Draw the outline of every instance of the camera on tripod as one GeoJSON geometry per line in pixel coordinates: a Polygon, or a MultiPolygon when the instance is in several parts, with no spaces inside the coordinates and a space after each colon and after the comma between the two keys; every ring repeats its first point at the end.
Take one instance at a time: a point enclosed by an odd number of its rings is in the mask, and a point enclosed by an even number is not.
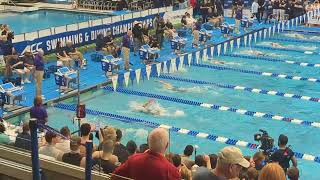
{"type": "Polygon", "coordinates": [[[268,132],[264,130],[260,129],[259,130],[261,133],[254,134],[254,140],[260,142],[261,144],[260,149],[264,151],[263,152],[267,155],[270,154],[272,149],[274,146],[274,139],[268,135],[268,132]]]}

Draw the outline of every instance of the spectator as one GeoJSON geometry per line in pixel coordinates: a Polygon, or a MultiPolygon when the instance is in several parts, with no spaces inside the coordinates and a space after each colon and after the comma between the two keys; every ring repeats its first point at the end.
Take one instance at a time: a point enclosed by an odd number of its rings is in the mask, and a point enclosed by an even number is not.
{"type": "Polygon", "coordinates": [[[218,156],[215,154],[211,154],[209,155],[211,167],[213,169],[215,169],[217,162],[218,156]]]}
{"type": "Polygon", "coordinates": [[[105,127],[102,132],[103,136],[103,141],[107,140],[111,140],[115,142],[117,137],[116,129],[114,127],[110,126],[106,127],[105,127]]]}
{"type": "Polygon", "coordinates": [[[284,18],[286,10],[287,4],[285,0],[281,0],[279,5],[279,9],[280,21],[282,21],[286,19],[284,18]]]}
{"type": "Polygon", "coordinates": [[[258,6],[259,4],[258,11],[259,17],[258,22],[260,23],[263,18],[265,9],[266,2],[265,1],[267,0],[258,0],[258,6]]]}
{"type": "Polygon", "coordinates": [[[232,8],[231,17],[232,19],[237,9],[238,4],[241,3],[242,4],[241,0],[232,0],[232,8]]]}
{"type": "Polygon", "coordinates": [[[294,167],[290,167],[287,171],[287,175],[289,180],[298,180],[299,178],[299,172],[298,168],[294,167]]]}
{"type": "Polygon", "coordinates": [[[197,0],[190,0],[189,3],[190,7],[194,8],[193,9],[193,15],[196,15],[197,13],[197,9],[196,8],[197,4],[197,0]]]}
{"type": "Polygon", "coordinates": [[[202,23],[206,23],[208,20],[208,12],[210,4],[206,1],[208,0],[203,1],[203,2],[200,7],[200,11],[202,16],[202,23]]]}
{"type": "Polygon", "coordinates": [[[7,38],[9,31],[10,33],[10,30],[9,25],[5,24],[4,25],[3,23],[2,28],[1,36],[6,36],[7,38]]]}
{"type": "Polygon", "coordinates": [[[60,156],[63,155],[63,152],[56,148],[56,144],[58,140],[57,135],[54,133],[50,131],[47,131],[45,135],[46,145],[39,148],[39,153],[47,156],[52,157],[56,159],[59,159],[60,156]]]}
{"type": "Polygon", "coordinates": [[[10,140],[8,135],[5,134],[6,129],[3,123],[0,123],[0,144],[10,144],[11,142],[11,140],[10,140]]]}
{"type": "Polygon", "coordinates": [[[174,155],[171,157],[173,165],[178,168],[179,171],[182,165],[181,162],[181,158],[180,155],[176,154],[172,154],[174,155]]]}
{"type": "Polygon", "coordinates": [[[195,164],[192,168],[193,174],[192,172],[193,176],[192,179],[195,180],[207,180],[211,179],[212,175],[211,171],[211,166],[210,159],[208,155],[197,155],[195,159],[195,164]]]}
{"type": "Polygon", "coordinates": [[[143,153],[147,151],[149,148],[148,144],[141,144],[139,147],[139,153],[143,153]]]}
{"type": "Polygon", "coordinates": [[[99,170],[101,166],[102,170],[103,168],[104,173],[112,173],[116,168],[119,163],[117,157],[113,155],[112,154],[114,147],[114,142],[111,140],[105,140],[102,144],[102,153],[101,151],[97,152],[101,155],[94,157],[93,162],[94,160],[94,165],[93,169],[95,170],[99,170]]]}
{"type": "Polygon", "coordinates": [[[241,150],[237,148],[232,146],[230,146],[223,148],[218,154],[218,156],[217,165],[213,172],[213,176],[217,179],[222,178],[230,179],[239,177],[240,171],[241,173],[242,168],[247,168],[250,166],[250,162],[245,159],[242,154],[241,150]]]}
{"type": "Polygon", "coordinates": [[[255,167],[251,167],[247,170],[248,180],[258,180],[259,175],[259,171],[254,168],[255,167]]]}
{"type": "Polygon", "coordinates": [[[192,47],[198,47],[199,43],[200,33],[199,35],[201,28],[201,24],[202,26],[201,22],[202,20],[200,19],[202,18],[198,19],[199,20],[195,23],[192,34],[193,34],[193,38],[192,47]]]}
{"type": "Polygon", "coordinates": [[[192,156],[193,152],[193,146],[191,145],[187,145],[184,150],[183,155],[182,153],[181,158],[182,164],[184,164],[188,169],[192,169],[190,168],[194,165],[194,161],[193,161],[189,158],[192,156]]]}
{"type": "Polygon", "coordinates": [[[259,23],[260,23],[260,13],[258,13],[259,4],[258,3],[257,4],[258,0],[254,0],[254,3],[253,1],[251,9],[252,17],[256,17],[259,23]]]}
{"type": "Polygon", "coordinates": [[[119,54],[120,48],[115,45],[113,39],[112,31],[111,30],[107,30],[107,35],[104,39],[105,45],[107,52],[108,53],[112,55],[112,56],[117,58],[120,55],[121,51],[119,54]]]}
{"type": "Polygon", "coordinates": [[[288,137],[282,134],[281,134],[278,139],[278,143],[279,149],[272,154],[270,159],[271,159],[272,162],[278,162],[279,164],[283,169],[286,172],[290,165],[289,161],[291,161],[293,166],[296,167],[297,167],[297,161],[292,150],[288,147],[286,147],[286,146],[288,142],[288,137]]]}
{"type": "Polygon", "coordinates": [[[78,61],[80,68],[86,69],[85,68],[85,60],[82,53],[76,49],[71,41],[67,41],[66,44],[66,46],[65,51],[68,56],[72,59],[78,61]]]}
{"type": "Polygon", "coordinates": [[[105,39],[102,33],[101,33],[97,35],[96,44],[96,51],[103,51],[106,55],[108,52],[107,48],[105,48],[105,43],[106,45],[105,39]]]}
{"type": "Polygon", "coordinates": [[[122,131],[119,129],[117,129],[116,132],[116,139],[114,148],[113,153],[114,155],[118,157],[119,161],[119,162],[124,163],[128,158],[129,154],[127,150],[126,146],[125,146],[121,143],[122,135],[122,131]]]}
{"type": "Polygon", "coordinates": [[[143,26],[142,33],[142,43],[145,44],[149,44],[150,40],[149,29],[149,25],[145,23],[143,26]]]}
{"type": "Polygon", "coordinates": [[[31,151],[31,138],[29,124],[28,122],[27,122],[23,124],[22,129],[22,133],[20,133],[17,135],[15,143],[15,147],[31,151]]]}
{"type": "Polygon", "coordinates": [[[154,28],[155,29],[159,28],[158,27],[158,25],[159,23],[162,18],[160,15],[161,14],[157,14],[153,22],[154,28]]]}
{"type": "Polygon", "coordinates": [[[21,84],[28,83],[32,83],[27,79],[30,75],[30,71],[24,64],[24,59],[20,57],[16,59],[12,59],[10,62],[11,67],[11,71],[16,73],[21,79],[21,84]]]}
{"type": "Polygon", "coordinates": [[[34,60],[35,70],[34,77],[36,81],[36,96],[42,96],[43,99],[44,99],[44,95],[43,97],[42,94],[42,84],[44,72],[44,64],[43,57],[44,53],[42,49],[39,49],[37,55],[36,55],[34,60]]]}
{"type": "Polygon", "coordinates": [[[70,150],[70,152],[64,153],[62,156],[62,160],[63,162],[77,166],[85,167],[85,158],[80,153],[80,148],[81,138],[77,136],[72,136],[69,142],[68,150],[69,148],[70,150]]]}
{"type": "Polygon", "coordinates": [[[170,39],[172,39],[174,35],[174,34],[176,31],[174,28],[173,24],[171,23],[169,19],[167,19],[165,26],[164,34],[170,39]]]}
{"type": "Polygon", "coordinates": [[[130,40],[132,35],[132,32],[130,28],[127,33],[127,34],[124,35],[122,39],[122,50],[121,50],[123,55],[123,59],[125,63],[125,70],[129,70],[129,64],[130,50],[131,44],[130,40]]]}
{"type": "Polygon", "coordinates": [[[278,21],[279,21],[280,15],[280,0],[274,0],[273,3],[273,14],[275,15],[275,19],[278,21]]]}
{"type": "MultiPolygon", "coordinates": [[[[36,96],[34,100],[34,106],[31,108],[30,113],[30,118],[34,118],[37,119],[37,124],[44,125],[46,125],[48,121],[48,117],[47,112],[45,108],[42,103],[42,97],[40,96],[36,96]]],[[[38,129],[42,129],[41,127],[38,129]]]]}
{"type": "Polygon", "coordinates": [[[160,50],[163,46],[164,31],[165,29],[165,23],[163,18],[162,17],[158,23],[156,31],[156,36],[158,41],[160,45],[160,50]]]}
{"type": "MultiPolygon", "coordinates": [[[[197,21],[198,20],[196,20],[187,12],[185,13],[186,17],[187,27],[192,28],[197,21]]],[[[203,20],[199,21],[202,22],[202,21],[203,20]]]]}
{"type": "Polygon", "coordinates": [[[57,65],[59,67],[65,66],[70,67],[71,67],[71,64],[72,60],[67,54],[64,48],[62,48],[62,44],[60,40],[59,42],[58,40],[56,48],[57,65]]]}
{"type": "Polygon", "coordinates": [[[188,26],[187,22],[186,17],[187,19],[186,15],[183,15],[181,19],[181,23],[183,28],[187,28],[188,27],[187,24],[188,26]]]}
{"type": "Polygon", "coordinates": [[[186,166],[182,165],[180,169],[180,171],[181,179],[186,180],[192,180],[192,173],[191,172],[186,166]]]}
{"type": "MultiPolygon", "coordinates": [[[[164,156],[164,154],[168,146],[169,140],[169,136],[168,132],[164,129],[160,128],[156,128],[149,134],[148,138],[148,142],[150,149],[144,153],[139,153],[132,156],[123,164],[115,170],[114,174],[134,179],[145,180],[165,180],[169,179],[172,180],[176,180],[181,179],[180,175],[176,167],[175,167],[170,163],[168,161],[164,156]]],[[[112,179],[118,179],[114,176],[112,176],[112,179]]]]}
{"type": "Polygon", "coordinates": [[[3,56],[4,61],[6,65],[5,73],[5,77],[7,77],[7,78],[12,76],[12,72],[11,65],[12,65],[11,61],[15,61],[19,58],[18,57],[16,54],[15,48],[13,46],[12,42],[8,41],[6,36],[5,35],[1,35],[3,36],[0,36],[0,45],[1,53],[3,56]]]}
{"type": "Polygon", "coordinates": [[[138,55],[137,54],[137,51],[141,48],[142,40],[142,30],[141,23],[136,21],[135,20],[133,24],[134,26],[132,30],[133,35],[134,51],[134,56],[138,55]]]}
{"type": "Polygon", "coordinates": [[[261,170],[265,164],[265,154],[264,156],[263,152],[259,152],[255,153],[252,159],[254,162],[256,170],[261,170]]]}
{"type": "Polygon", "coordinates": [[[128,4],[126,0],[122,0],[118,1],[116,9],[118,11],[120,11],[128,9],[128,4]]]}
{"type": "Polygon", "coordinates": [[[281,167],[278,163],[270,163],[266,165],[261,171],[258,179],[261,180],[286,180],[285,174],[281,167]]]}
{"type": "Polygon", "coordinates": [[[65,138],[60,139],[58,143],[56,144],[56,148],[60,150],[65,153],[69,153],[70,151],[70,141],[69,139],[71,138],[71,134],[69,128],[66,126],[65,126],[60,129],[61,136],[62,134],[65,138]]]}
{"type": "MultiPolygon", "coordinates": [[[[23,59],[24,59],[24,65],[30,72],[30,73],[33,77],[34,80],[35,65],[34,67],[34,58],[33,54],[29,51],[27,51],[29,50],[25,51],[23,59]]],[[[29,82],[31,81],[30,77],[26,77],[29,82]]]]}
{"type": "MultiPolygon", "coordinates": [[[[91,133],[91,125],[87,123],[83,123],[80,127],[81,141],[80,150],[80,154],[84,156],[86,155],[86,149],[85,145],[87,141],[89,141],[93,139],[93,137],[91,133]]],[[[96,148],[96,147],[94,144],[93,149],[94,152],[96,148]]]]}
{"type": "Polygon", "coordinates": [[[243,17],[243,6],[239,6],[238,4],[238,7],[236,11],[235,19],[235,23],[234,30],[235,28],[235,33],[240,34],[240,26],[241,20],[243,17]]]}
{"type": "Polygon", "coordinates": [[[273,8],[272,4],[272,0],[267,0],[265,7],[266,16],[265,21],[266,24],[268,20],[269,24],[271,21],[270,21],[272,18],[273,8]]]}
{"type": "Polygon", "coordinates": [[[129,155],[129,158],[130,156],[135,154],[137,150],[137,146],[135,142],[132,140],[131,140],[127,142],[126,147],[128,151],[129,155]]]}

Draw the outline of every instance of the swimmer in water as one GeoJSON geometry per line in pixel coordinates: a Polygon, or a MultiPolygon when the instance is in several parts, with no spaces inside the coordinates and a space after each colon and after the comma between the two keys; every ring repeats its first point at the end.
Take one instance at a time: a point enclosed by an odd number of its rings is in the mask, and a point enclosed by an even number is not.
{"type": "Polygon", "coordinates": [[[167,113],[167,111],[163,108],[160,106],[156,106],[157,103],[155,99],[149,99],[148,101],[141,105],[141,107],[136,107],[136,111],[137,110],[144,113],[148,114],[157,115],[163,115],[167,113]]]}
{"type": "Polygon", "coordinates": [[[271,46],[274,47],[280,48],[284,48],[284,46],[283,46],[278,43],[271,42],[271,46]]]}
{"type": "Polygon", "coordinates": [[[176,87],[169,83],[161,80],[157,81],[157,80],[154,82],[158,82],[162,84],[163,85],[163,89],[164,88],[171,91],[180,92],[187,92],[187,90],[182,88],[176,87]]]}
{"type": "Polygon", "coordinates": [[[240,63],[232,62],[221,61],[217,60],[212,60],[214,61],[209,61],[213,64],[218,65],[242,65],[240,63]]]}

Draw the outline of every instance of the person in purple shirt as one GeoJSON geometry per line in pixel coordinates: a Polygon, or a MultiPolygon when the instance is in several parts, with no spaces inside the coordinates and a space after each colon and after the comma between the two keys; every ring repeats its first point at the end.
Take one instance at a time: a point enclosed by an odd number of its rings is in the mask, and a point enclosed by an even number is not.
{"type": "Polygon", "coordinates": [[[30,118],[34,118],[37,119],[37,123],[39,124],[46,125],[48,121],[48,117],[47,112],[45,108],[42,103],[42,97],[40,96],[36,96],[34,100],[34,105],[31,109],[30,112],[30,118]]]}
{"type": "Polygon", "coordinates": [[[240,27],[241,21],[243,17],[243,6],[238,5],[238,7],[236,11],[235,20],[235,33],[240,34],[240,27]]]}
{"type": "Polygon", "coordinates": [[[40,49],[35,57],[34,61],[35,71],[34,76],[36,83],[36,96],[42,96],[42,83],[44,72],[44,64],[43,57],[44,53],[42,49],[40,49]]]}
{"type": "Polygon", "coordinates": [[[125,70],[129,70],[129,64],[130,48],[131,44],[130,40],[132,35],[132,32],[130,28],[127,33],[127,34],[124,35],[122,39],[122,49],[123,59],[125,63],[125,70]]]}

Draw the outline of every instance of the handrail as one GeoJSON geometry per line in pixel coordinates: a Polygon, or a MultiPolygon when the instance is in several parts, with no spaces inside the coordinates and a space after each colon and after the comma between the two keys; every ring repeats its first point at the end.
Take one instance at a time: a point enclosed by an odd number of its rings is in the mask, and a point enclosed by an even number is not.
{"type": "Polygon", "coordinates": [[[24,164],[17,163],[0,158],[0,174],[19,179],[19,178],[23,177],[24,180],[32,180],[32,170],[30,166],[22,165],[24,164]]]}

